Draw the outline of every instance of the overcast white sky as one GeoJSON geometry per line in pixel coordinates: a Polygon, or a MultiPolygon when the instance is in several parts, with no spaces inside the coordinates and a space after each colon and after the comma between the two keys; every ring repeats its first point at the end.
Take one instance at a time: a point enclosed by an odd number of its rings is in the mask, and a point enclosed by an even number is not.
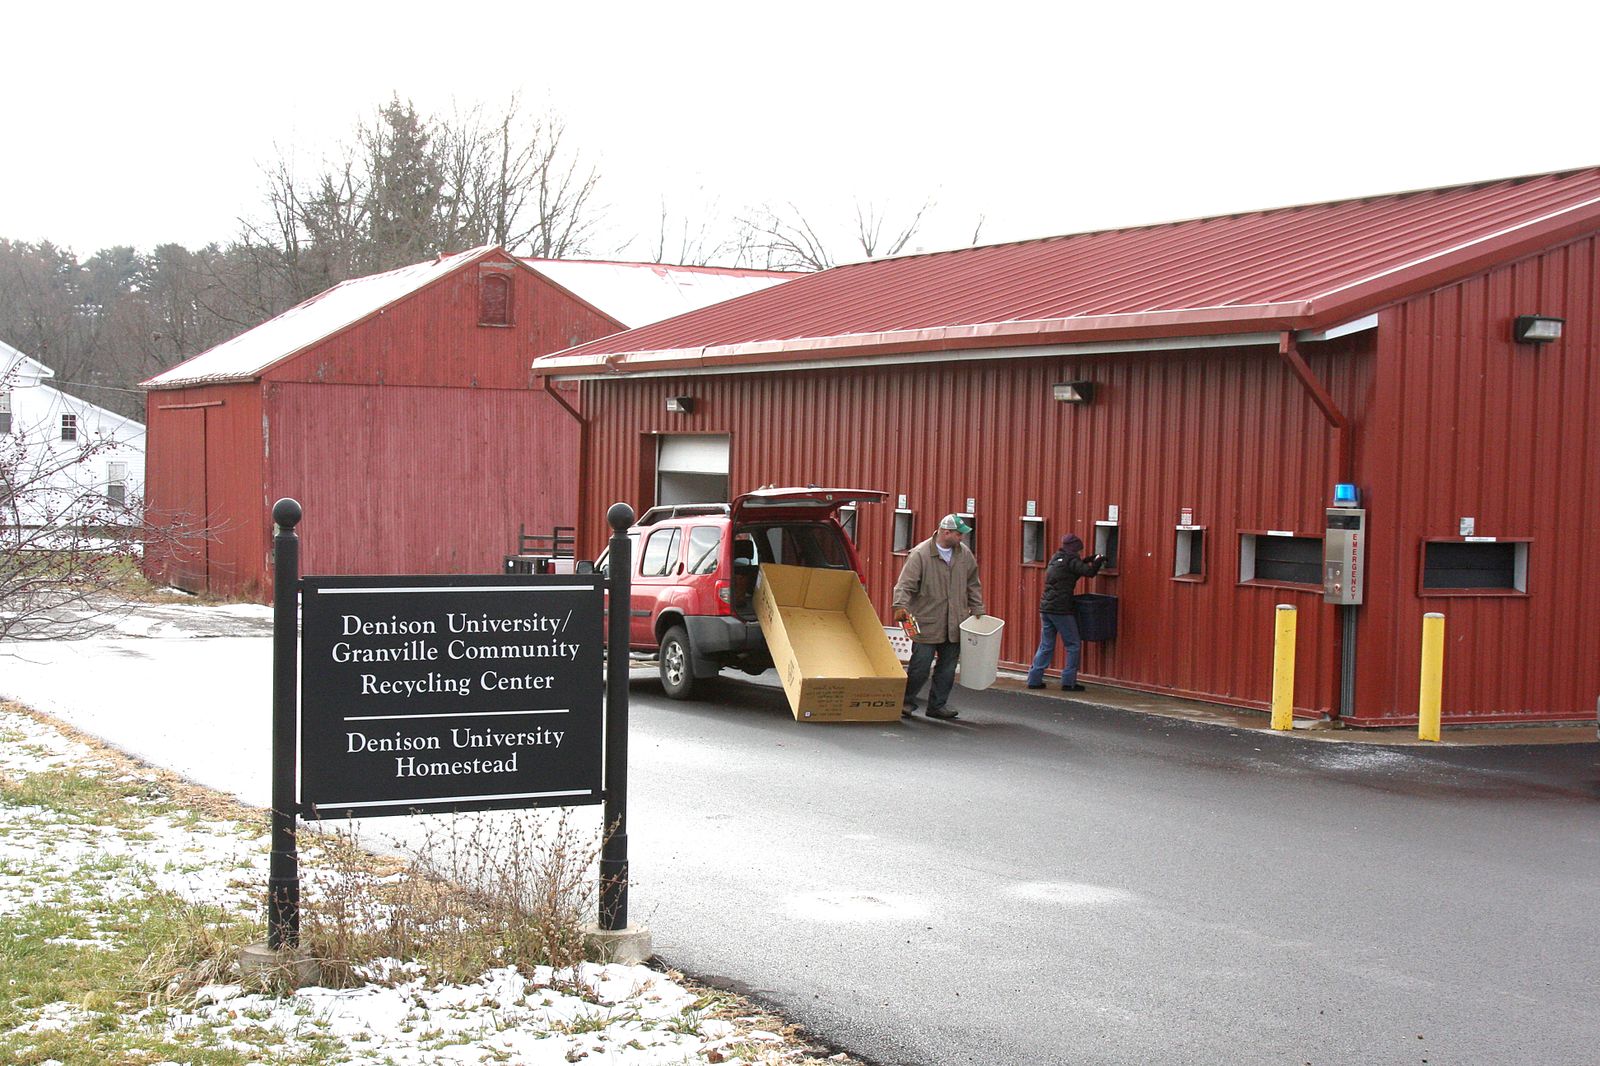
{"type": "Polygon", "coordinates": [[[566,117],[569,137],[600,169],[610,228],[597,256],[654,227],[662,197],[678,210],[793,201],[813,217],[847,219],[856,199],[907,213],[931,194],[938,204],[918,243],[928,249],[966,244],[979,214],[986,242],[1464,182],[1600,163],[1592,53],[1598,18],[1588,5],[1527,0],[1512,4],[1339,3],[972,3],[617,3],[274,3],[14,5],[4,16],[4,102],[0,106],[0,238],[58,241],[85,256],[104,245],[227,242],[262,201],[262,168],[283,153],[309,167],[395,92],[429,113],[479,101],[500,107],[513,91],[566,117]]]}

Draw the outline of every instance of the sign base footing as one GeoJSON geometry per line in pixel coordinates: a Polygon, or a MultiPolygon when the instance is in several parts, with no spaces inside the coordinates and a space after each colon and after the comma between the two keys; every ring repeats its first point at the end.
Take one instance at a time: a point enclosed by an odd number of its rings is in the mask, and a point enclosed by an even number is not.
{"type": "Polygon", "coordinates": [[[320,968],[315,959],[297,948],[273,949],[263,942],[242,947],[239,960],[241,976],[247,984],[254,978],[262,978],[271,985],[298,988],[317,985],[320,981],[320,968]]]}
{"type": "Polygon", "coordinates": [[[591,961],[601,963],[645,964],[653,954],[651,934],[647,926],[630,926],[620,930],[603,930],[595,922],[584,925],[585,957],[591,961]]]}

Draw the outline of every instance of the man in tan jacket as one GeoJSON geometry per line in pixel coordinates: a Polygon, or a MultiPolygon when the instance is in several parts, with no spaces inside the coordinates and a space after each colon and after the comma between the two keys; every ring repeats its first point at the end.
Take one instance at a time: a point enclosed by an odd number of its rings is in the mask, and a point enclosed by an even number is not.
{"type": "Polygon", "coordinates": [[[934,535],[912,548],[894,587],[893,606],[896,623],[913,617],[920,632],[914,635],[902,716],[911,717],[918,708],[917,694],[933,673],[926,714],[932,718],[955,719],[958,713],[945,707],[954,682],[960,647],[959,626],[967,617],[984,614],[983,594],[975,557],[960,538],[972,528],[956,514],[942,518],[934,535]]]}

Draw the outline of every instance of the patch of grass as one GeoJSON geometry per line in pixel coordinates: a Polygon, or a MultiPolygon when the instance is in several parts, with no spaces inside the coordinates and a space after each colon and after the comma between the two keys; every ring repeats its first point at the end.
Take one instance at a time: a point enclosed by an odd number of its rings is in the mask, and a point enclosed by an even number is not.
{"type": "Polygon", "coordinates": [[[767,1055],[772,1049],[769,1045],[748,1041],[741,1041],[724,1045],[719,1049],[726,1057],[739,1061],[755,1061],[767,1055]]]}
{"type": "Polygon", "coordinates": [[[209,592],[191,594],[168,587],[153,585],[144,574],[136,558],[120,558],[108,564],[112,568],[107,587],[108,591],[131,602],[160,605],[169,604],[190,604],[213,605],[229,602],[252,602],[223,598],[209,592]]]}
{"type": "Polygon", "coordinates": [[[128,939],[127,958],[137,961],[126,976],[127,988],[150,1002],[167,1002],[187,998],[204,985],[225,983],[237,979],[236,965],[243,947],[265,939],[265,925],[257,918],[247,918],[209,906],[193,903],[169,894],[157,894],[140,910],[138,927],[119,930],[128,939]]]}
{"type": "Polygon", "coordinates": [[[56,1059],[66,1064],[137,1062],[137,1051],[188,1063],[231,1063],[251,1061],[230,1051],[163,1038],[156,1027],[131,1017],[151,1003],[186,995],[207,981],[225,980],[242,944],[260,936],[260,928],[217,910],[192,904],[169,893],[149,891],[115,901],[80,901],[71,909],[39,903],[0,919],[0,971],[5,973],[5,995],[0,997],[0,1062],[25,1064],[56,1059]],[[72,1021],[66,1029],[31,1033],[11,1031],[32,1020],[49,1004],[70,1004],[72,1021]],[[94,933],[102,946],[50,942],[63,936],[82,940],[94,933]]]}
{"type": "Polygon", "coordinates": [[[575,1035],[587,1033],[603,1033],[617,1018],[603,1009],[581,1011],[571,1020],[551,1025],[554,1031],[575,1035]]]}
{"type": "MultiPolygon", "coordinates": [[[[0,774],[0,802],[11,806],[43,808],[73,822],[127,826],[144,820],[143,813],[134,810],[127,800],[130,796],[154,804],[160,802],[160,797],[143,782],[109,782],[102,775],[85,773],[75,769],[56,769],[27,775],[20,779],[0,774]]],[[[157,813],[151,808],[146,808],[145,813],[157,813]]]]}
{"type": "Polygon", "coordinates": [[[693,1008],[684,1010],[678,1017],[668,1022],[664,1027],[667,1031],[681,1035],[697,1036],[701,1033],[705,1017],[703,1013],[693,1008]]]}

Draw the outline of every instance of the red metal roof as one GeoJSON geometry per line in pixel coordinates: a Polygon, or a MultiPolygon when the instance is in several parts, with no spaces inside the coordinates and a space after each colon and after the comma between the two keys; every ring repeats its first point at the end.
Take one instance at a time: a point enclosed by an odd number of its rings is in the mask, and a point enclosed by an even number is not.
{"type": "Polygon", "coordinates": [[[1583,170],[889,259],[837,267],[753,294],[542,357],[533,364],[536,375],[658,371],[879,356],[901,352],[1327,328],[1361,317],[1397,300],[1600,229],[1600,167],[1583,170]]]}

